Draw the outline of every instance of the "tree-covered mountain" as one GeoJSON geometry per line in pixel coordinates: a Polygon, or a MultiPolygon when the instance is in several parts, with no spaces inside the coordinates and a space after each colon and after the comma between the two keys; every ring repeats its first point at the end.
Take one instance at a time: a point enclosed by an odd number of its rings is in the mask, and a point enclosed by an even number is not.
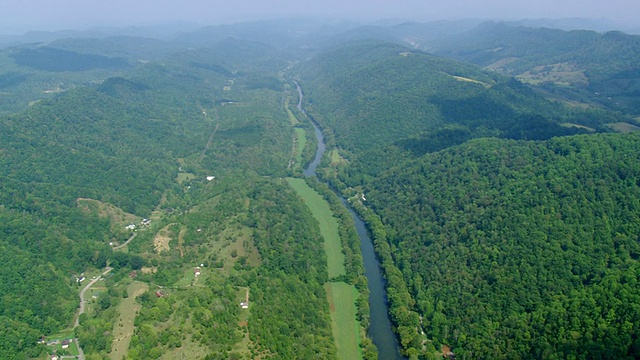
{"type": "Polygon", "coordinates": [[[608,130],[603,124],[622,120],[621,116],[600,111],[572,109],[547,100],[516,80],[470,65],[435,56],[388,42],[367,41],[346,45],[325,51],[302,66],[300,76],[304,86],[308,110],[326,131],[329,138],[350,161],[369,152],[374,153],[367,159],[362,157],[353,163],[363,172],[392,163],[396,161],[391,157],[389,163],[379,159],[382,149],[389,146],[416,154],[436,151],[477,137],[492,136],[515,139],[540,140],[555,136],[608,130]]]}
{"type": "Polygon", "coordinates": [[[586,135],[557,138],[541,142],[481,139],[422,157],[410,164],[387,172],[365,187],[366,205],[380,215],[394,262],[403,277],[388,280],[404,282],[412,299],[404,309],[420,316],[404,316],[401,325],[411,327],[402,344],[418,350],[424,348],[421,330],[436,344],[448,344],[461,358],[638,358],[640,346],[638,339],[640,312],[635,305],[640,298],[637,285],[640,250],[637,233],[638,182],[640,178],[640,139],[635,135],[586,135]]]}
{"type": "Polygon", "coordinates": [[[632,229],[638,141],[637,136],[605,135],[607,123],[632,119],[604,110],[578,110],[551,101],[514,79],[389,43],[363,42],[330,49],[303,65],[300,76],[308,103],[308,110],[328,136],[328,144],[338,150],[325,160],[323,175],[347,194],[369,223],[386,276],[390,310],[404,353],[412,358],[429,358],[447,344],[460,358],[561,358],[592,355],[607,358],[636,357],[638,346],[633,325],[639,315],[631,305],[639,295],[630,279],[637,266],[637,240],[632,229]]]}
{"type": "MultiPolygon", "coordinates": [[[[129,255],[114,251],[111,243],[122,243],[132,234],[124,229],[122,215],[105,215],[113,208],[128,218],[148,218],[153,214],[183,214],[211,195],[212,186],[205,178],[212,175],[222,183],[245,183],[242,192],[250,194],[260,176],[282,176],[289,173],[293,130],[281,101],[285,91],[276,66],[270,71],[251,72],[250,61],[220,63],[215,59],[226,56],[222,48],[210,50],[218,54],[214,59],[206,52],[188,51],[171,55],[164,63],[148,63],[133,70],[125,77],[111,77],[96,85],[79,87],[33,105],[24,111],[0,117],[0,218],[1,222],[0,243],[6,258],[0,272],[1,321],[6,325],[0,335],[3,344],[1,358],[30,358],[42,353],[45,347],[36,344],[42,335],[48,336],[71,324],[78,303],[76,277],[88,269],[101,269],[110,264],[115,268],[116,278],[149,263],[151,258],[164,264],[163,260],[147,253],[153,244],[152,232],[138,234],[148,242],[129,255]],[[86,200],[105,205],[92,211],[86,200]],[[144,256],[131,262],[128,256],[144,256]]],[[[87,345],[87,352],[98,354],[111,348],[109,323],[113,320],[113,310],[81,319],[78,335],[87,345]]],[[[169,269],[177,270],[176,265],[163,265],[156,281],[164,285],[176,280],[169,269]]],[[[286,279],[298,291],[323,292],[321,285],[286,279]]],[[[244,56],[251,58],[251,44],[239,44],[244,56]]],[[[317,236],[303,221],[297,221],[308,231],[299,238],[317,236]]],[[[269,284],[275,275],[260,274],[262,284],[269,284]]],[[[115,302],[122,292],[111,291],[108,296],[115,302]]],[[[275,353],[283,351],[270,343],[263,345],[275,353]]],[[[271,330],[265,325],[252,330],[257,333],[271,330]]],[[[240,210],[248,211],[243,205],[230,214],[237,217],[240,210]]],[[[266,211],[257,202],[252,211],[266,211]]],[[[322,310],[317,324],[325,326],[322,310]]],[[[230,56],[239,49],[226,47],[230,56]]],[[[107,301],[100,306],[105,310],[111,307],[107,301]]],[[[295,297],[283,289],[278,294],[295,297]]],[[[273,55],[269,60],[277,62],[282,60],[273,55]]],[[[263,49],[254,47],[256,56],[263,49]]],[[[313,259],[323,259],[317,254],[312,254],[313,259]]],[[[241,331],[235,324],[232,333],[241,331]]],[[[292,199],[281,200],[282,206],[292,199]]],[[[321,349],[331,353],[331,347],[321,349]]]]}

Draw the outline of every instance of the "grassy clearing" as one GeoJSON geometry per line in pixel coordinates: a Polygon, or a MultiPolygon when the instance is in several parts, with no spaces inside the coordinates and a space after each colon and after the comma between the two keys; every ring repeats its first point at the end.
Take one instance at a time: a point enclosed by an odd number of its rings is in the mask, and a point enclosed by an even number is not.
{"type": "Polygon", "coordinates": [[[636,132],[640,131],[640,127],[624,122],[618,122],[620,123],[615,123],[607,124],[607,126],[614,130],[614,131],[622,133],[627,133],[636,132]]]}
{"type": "Polygon", "coordinates": [[[148,285],[141,282],[135,281],[127,286],[128,297],[123,299],[118,306],[119,317],[114,324],[112,350],[109,356],[110,359],[119,360],[126,356],[127,354],[131,338],[134,332],[134,321],[137,313],[140,309],[141,305],[136,302],[135,298],[147,291],[148,285]]]}
{"type": "Polygon", "coordinates": [[[345,159],[340,153],[337,149],[334,149],[330,152],[331,166],[336,167],[336,166],[348,164],[348,160],[345,159]]]}
{"type": "Polygon", "coordinates": [[[561,123],[558,125],[565,127],[571,128],[572,127],[578,128],[586,130],[590,132],[595,132],[596,130],[590,127],[589,127],[582,125],[570,123],[561,123]]]}
{"type": "Polygon", "coordinates": [[[492,86],[492,85],[481,81],[468,78],[459,76],[456,76],[452,75],[456,80],[464,82],[469,82],[479,84],[485,87],[486,88],[491,88],[492,86]]]}
{"type": "Polygon", "coordinates": [[[92,199],[84,198],[78,198],[77,203],[78,207],[85,212],[91,213],[103,218],[108,218],[110,223],[110,227],[113,232],[120,233],[128,233],[129,230],[125,231],[125,226],[138,223],[140,219],[138,216],[128,213],[113,205],[92,199]]]}
{"type": "Polygon", "coordinates": [[[356,319],[356,309],[355,302],[358,296],[356,288],[352,285],[342,282],[326,283],[325,286],[330,305],[330,309],[332,324],[332,330],[336,343],[338,359],[362,359],[363,355],[360,348],[360,330],[359,325],[356,319]]]}
{"type": "Polygon", "coordinates": [[[345,274],[344,258],[341,241],[338,232],[338,224],[327,202],[315,191],[309,187],[303,179],[293,178],[288,178],[287,181],[303,200],[319,223],[320,231],[324,239],[324,245],[327,256],[328,274],[330,278],[345,274]]]}
{"type": "Polygon", "coordinates": [[[181,186],[185,181],[189,181],[193,179],[195,179],[196,176],[194,174],[190,173],[186,173],[182,172],[184,173],[178,173],[176,180],[181,186]]]}
{"type": "MultiPolygon", "coordinates": [[[[188,266],[183,269],[183,275],[178,281],[173,284],[173,286],[180,287],[184,287],[189,286],[194,283],[196,282],[195,272],[194,271],[194,267],[193,267],[188,266]]],[[[200,271],[205,272],[204,268],[200,271]]],[[[202,276],[202,272],[201,275],[199,276],[202,276]]]]}

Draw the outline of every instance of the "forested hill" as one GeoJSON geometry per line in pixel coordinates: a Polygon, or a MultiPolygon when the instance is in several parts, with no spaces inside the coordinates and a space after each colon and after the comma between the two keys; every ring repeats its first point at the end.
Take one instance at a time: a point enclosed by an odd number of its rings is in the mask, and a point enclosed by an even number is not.
{"type": "Polygon", "coordinates": [[[324,128],[330,146],[336,147],[321,174],[336,183],[368,219],[386,275],[391,314],[406,355],[431,357],[448,344],[460,358],[564,358],[586,356],[609,358],[637,358],[640,313],[632,305],[640,300],[635,282],[639,269],[636,209],[640,206],[637,185],[640,180],[640,138],[634,135],[604,134],[607,123],[632,119],[602,110],[571,108],[547,100],[519,81],[473,66],[411,50],[395,44],[371,41],[352,44],[329,50],[304,64],[300,75],[307,97],[309,112],[324,128]]]}
{"type": "MultiPolygon", "coordinates": [[[[98,85],[78,88],[34,104],[25,111],[0,117],[0,245],[4,264],[0,270],[0,324],[0,358],[30,358],[42,353],[45,348],[35,344],[41,336],[55,333],[71,323],[78,304],[75,277],[88,269],[103,269],[108,263],[115,268],[126,265],[127,256],[119,252],[121,262],[115,261],[110,242],[123,243],[131,234],[119,220],[117,226],[98,212],[88,211],[89,205],[80,206],[80,200],[118,210],[117,214],[127,214],[127,219],[149,218],[153,211],[161,215],[182,212],[192,207],[199,190],[207,183],[206,176],[231,177],[247,172],[246,177],[262,175],[284,176],[291,152],[291,129],[281,105],[282,83],[272,73],[244,71],[233,76],[234,68],[209,57],[206,51],[174,54],[162,64],[150,63],[137,68],[126,76],[109,78],[98,85]]],[[[251,50],[245,45],[245,54],[251,50]]]]}
{"type": "Polygon", "coordinates": [[[516,80],[483,70],[475,66],[431,55],[392,43],[371,41],[349,44],[326,51],[302,66],[301,75],[310,111],[323,126],[332,130],[338,146],[352,152],[374,149],[408,139],[400,146],[422,153],[436,150],[480,136],[497,136],[518,139],[544,139],[554,136],[590,131],[586,128],[559,126],[563,123],[588,126],[593,131],[603,131],[602,124],[613,119],[587,112],[567,109],[544,99],[516,80]]]}
{"type": "Polygon", "coordinates": [[[486,359],[543,358],[547,359],[576,358],[631,359],[640,357],[640,287],[636,284],[640,271],[639,223],[637,216],[640,206],[640,138],[636,135],[599,134],[557,138],[541,142],[481,139],[422,157],[413,164],[386,173],[366,187],[366,205],[381,216],[395,264],[401,271],[411,299],[404,298],[398,276],[390,278],[390,300],[404,299],[404,311],[415,311],[417,316],[403,316],[402,325],[415,330],[404,334],[403,343],[409,348],[421,349],[420,328],[434,343],[450,345],[460,358],[486,359]]]}

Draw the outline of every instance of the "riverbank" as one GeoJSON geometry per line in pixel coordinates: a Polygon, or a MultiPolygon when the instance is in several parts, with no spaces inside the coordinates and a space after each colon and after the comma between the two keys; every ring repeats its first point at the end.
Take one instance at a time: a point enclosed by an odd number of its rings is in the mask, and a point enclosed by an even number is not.
{"type": "Polygon", "coordinates": [[[357,301],[358,311],[358,319],[363,329],[362,342],[365,358],[370,359],[404,359],[400,353],[398,340],[392,328],[387,301],[386,284],[372,241],[369,236],[362,219],[350,208],[345,199],[332,191],[327,184],[321,183],[316,179],[316,168],[320,163],[326,147],[323,135],[314,119],[303,108],[303,95],[301,87],[296,81],[296,86],[299,96],[297,110],[306,116],[313,126],[318,145],[314,160],[308,165],[303,174],[308,177],[309,184],[328,201],[334,213],[338,216],[340,224],[340,234],[343,240],[343,250],[345,254],[348,281],[356,286],[360,296],[357,301]]]}
{"type": "Polygon", "coordinates": [[[345,257],[342,251],[342,242],[339,235],[338,223],[326,200],[306,183],[304,179],[296,178],[288,178],[287,181],[307,206],[319,224],[320,232],[324,239],[324,245],[327,258],[327,266],[330,281],[325,284],[325,288],[329,304],[332,323],[332,331],[337,350],[338,359],[362,359],[363,355],[361,349],[360,330],[356,315],[356,302],[358,295],[357,289],[352,285],[336,279],[346,277],[345,257]]]}

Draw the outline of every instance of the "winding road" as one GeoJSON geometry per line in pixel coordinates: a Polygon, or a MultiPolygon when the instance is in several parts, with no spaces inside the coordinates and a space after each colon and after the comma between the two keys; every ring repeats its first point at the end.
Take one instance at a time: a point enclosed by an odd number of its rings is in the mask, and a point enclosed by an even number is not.
{"type": "Polygon", "coordinates": [[[79,327],[79,316],[84,313],[85,309],[85,294],[87,290],[105,275],[109,273],[112,269],[111,267],[107,267],[103,273],[99,276],[94,279],[85,286],[81,291],[79,297],[80,295],[80,304],[78,313],[76,317],[74,325],[74,330],[78,325],[79,327]]]}
{"type": "MultiPolygon", "coordinates": [[[[94,279],[85,286],[81,291],[79,296],[80,298],[80,302],[78,314],[76,316],[73,328],[79,327],[79,319],[80,315],[84,313],[85,309],[85,295],[86,291],[105,275],[109,273],[113,269],[110,267],[106,267],[104,272],[99,276],[94,279]]],[[[77,338],[73,339],[76,343],[79,353],[78,360],[85,360],[84,352],[81,347],[77,338]]],[[[130,240],[136,236],[134,235],[130,240]]],[[[62,358],[68,358],[67,356],[62,358]]]]}

